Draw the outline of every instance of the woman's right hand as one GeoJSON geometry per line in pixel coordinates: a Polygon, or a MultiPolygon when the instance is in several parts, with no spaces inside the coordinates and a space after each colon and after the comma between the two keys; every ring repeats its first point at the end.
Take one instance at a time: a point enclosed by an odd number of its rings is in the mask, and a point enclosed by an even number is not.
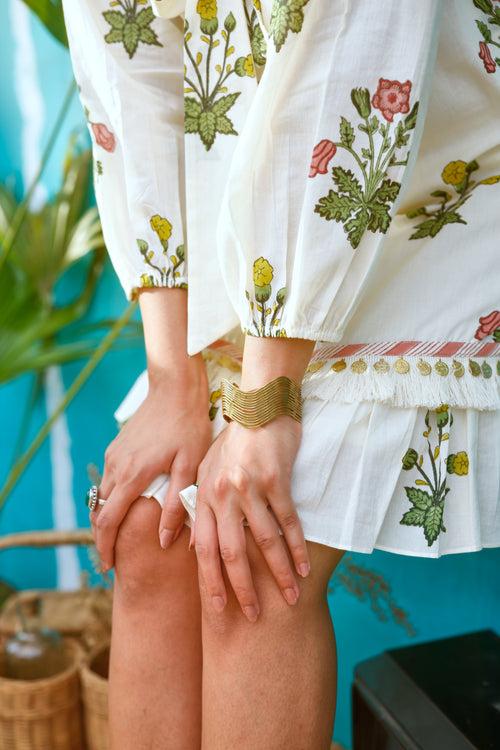
{"type": "Polygon", "coordinates": [[[188,359],[150,380],[148,396],[105,451],[105,468],[98,494],[108,501],[90,515],[96,544],[104,572],[114,565],[114,546],[120,525],[131,505],[157,475],[164,473],[170,474],[170,482],[161,517],[159,531],[160,543],[163,548],[179,535],[186,514],[179,498],[179,491],[196,481],[197,470],[212,441],[212,431],[209,416],[209,397],[206,370],[201,354],[188,359]]]}

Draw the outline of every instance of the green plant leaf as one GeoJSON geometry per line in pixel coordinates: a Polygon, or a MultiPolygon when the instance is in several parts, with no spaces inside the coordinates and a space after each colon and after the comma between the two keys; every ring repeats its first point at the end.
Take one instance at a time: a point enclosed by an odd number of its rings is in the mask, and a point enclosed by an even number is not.
{"type": "Polygon", "coordinates": [[[421,510],[427,510],[432,504],[432,496],[427,492],[416,487],[406,486],[404,487],[408,500],[417,508],[421,510]]]}
{"type": "Polygon", "coordinates": [[[125,14],[122,12],[114,10],[108,10],[103,12],[103,16],[109,25],[114,29],[124,30],[125,26],[127,22],[125,14]]]}
{"type": "Polygon", "coordinates": [[[429,546],[431,546],[437,539],[442,529],[442,525],[444,510],[444,502],[440,502],[433,505],[426,511],[423,529],[424,527],[424,534],[429,546]]]}
{"type": "Polygon", "coordinates": [[[276,51],[279,52],[286,40],[289,31],[296,33],[301,31],[304,16],[303,9],[309,0],[273,0],[270,22],[270,35],[274,42],[276,51]]]}
{"type": "Polygon", "coordinates": [[[119,29],[111,29],[104,37],[105,41],[110,44],[123,42],[123,30],[119,29]]]}
{"type": "Polygon", "coordinates": [[[349,148],[354,143],[355,137],[354,129],[352,125],[347,119],[342,116],[340,124],[340,135],[341,143],[345,146],[349,148]]]}
{"type": "Polygon", "coordinates": [[[405,525],[412,526],[423,526],[424,524],[426,513],[425,511],[414,507],[410,511],[405,512],[399,524],[405,525]]]}
{"type": "Polygon", "coordinates": [[[150,28],[141,28],[140,30],[139,41],[149,45],[162,46],[162,45],[157,36],[155,31],[150,28]]]}
{"type": "Polygon", "coordinates": [[[138,27],[144,28],[150,25],[154,21],[155,17],[151,7],[142,8],[137,14],[135,18],[135,22],[140,26],[138,27]]]}
{"type": "Polygon", "coordinates": [[[218,133],[225,134],[230,134],[237,135],[237,131],[234,129],[232,121],[225,115],[221,115],[216,118],[216,129],[218,133]]]}
{"type": "Polygon", "coordinates": [[[214,102],[211,109],[215,116],[223,115],[227,113],[232,107],[236,101],[240,94],[240,92],[235,92],[221,97],[214,102]]]}
{"type": "Polygon", "coordinates": [[[406,131],[406,126],[400,121],[396,127],[395,136],[395,144],[397,148],[401,148],[407,144],[409,140],[409,135],[406,131]]]}
{"type": "Polygon", "coordinates": [[[205,146],[207,151],[208,151],[213,144],[216,135],[217,117],[213,111],[203,111],[199,117],[199,132],[201,139],[205,146]]]}
{"type": "Polygon", "coordinates": [[[321,198],[316,205],[314,211],[327,220],[332,220],[343,223],[348,219],[356,206],[350,197],[345,195],[343,196],[331,189],[327,195],[321,198]]]}
{"type": "Polygon", "coordinates": [[[185,97],[184,102],[185,116],[191,118],[198,118],[202,111],[202,107],[200,103],[195,99],[191,97],[185,97]]]}
{"type": "Polygon", "coordinates": [[[385,178],[375,193],[373,199],[379,202],[389,202],[393,203],[397,198],[401,187],[400,183],[393,181],[388,178],[385,178]]]}
{"type": "Polygon", "coordinates": [[[485,41],[491,43],[492,39],[492,35],[490,30],[487,24],[482,21],[478,20],[476,20],[476,24],[485,41]]]}
{"type": "Polygon", "coordinates": [[[130,59],[134,56],[138,46],[140,37],[140,29],[138,25],[134,22],[127,22],[123,29],[123,44],[127,52],[130,59]]]}
{"type": "Polygon", "coordinates": [[[375,201],[371,201],[368,205],[369,215],[368,229],[373,232],[380,232],[386,234],[391,222],[390,208],[389,204],[379,202],[375,201]]]}
{"type": "Polygon", "coordinates": [[[334,183],[336,184],[340,192],[347,193],[355,201],[360,203],[363,199],[363,193],[361,184],[350,170],[344,168],[339,166],[332,167],[332,175],[334,183]]]}
{"type": "Polygon", "coordinates": [[[199,116],[195,117],[185,117],[184,121],[185,133],[199,133],[199,116]]]}
{"type": "Polygon", "coordinates": [[[361,207],[349,221],[347,221],[344,227],[348,235],[348,239],[354,250],[358,247],[364,233],[368,226],[370,216],[368,211],[365,207],[361,207]]]}

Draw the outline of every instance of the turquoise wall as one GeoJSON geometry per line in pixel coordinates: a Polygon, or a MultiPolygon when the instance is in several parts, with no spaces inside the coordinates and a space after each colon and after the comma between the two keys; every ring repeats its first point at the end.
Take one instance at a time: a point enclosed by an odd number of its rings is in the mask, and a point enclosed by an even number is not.
{"type": "MultiPolygon", "coordinates": [[[[335,737],[348,748],[350,744],[350,684],[355,663],[389,648],[483,628],[500,629],[500,550],[487,550],[477,553],[452,556],[438,560],[423,560],[378,552],[370,556],[352,555],[349,562],[371,572],[349,579],[360,584],[352,593],[338,581],[329,599],[335,624],[339,658],[339,697],[335,737]],[[377,575],[390,584],[394,605],[401,609],[412,628],[398,625],[380,591],[377,575]],[[371,605],[371,598],[389,617],[383,622],[371,605]]],[[[88,485],[87,464],[94,463],[100,467],[103,450],[115,434],[113,411],[145,364],[142,346],[109,353],[75,400],[56,430],[40,451],[0,514],[0,534],[59,526],[87,526],[88,515],[82,499],[88,485]]],[[[19,0],[6,0],[7,11],[0,29],[0,115],[0,178],[15,185],[19,195],[33,170],[72,75],[67,54],[24,9],[19,0]]],[[[0,576],[20,588],[69,587],[77,581],[79,570],[91,568],[85,550],[44,551],[15,550],[0,553],[0,576]]],[[[31,377],[25,377],[0,388],[0,483],[8,469],[24,403],[29,392],[31,377]]],[[[88,317],[92,320],[119,315],[126,302],[110,267],[106,268],[88,317]]],[[[81,108],[75,99],[54,157],[46,172],[36,200],[41,201],[59,184],[60,162],[70,131],[84,126],[81,108]]],[[[31,423],[31,435],[41,425],[47,414],[47,388],[66,389],[82,367],[81,361],[58,370],[34,407],[31,423]]]]}

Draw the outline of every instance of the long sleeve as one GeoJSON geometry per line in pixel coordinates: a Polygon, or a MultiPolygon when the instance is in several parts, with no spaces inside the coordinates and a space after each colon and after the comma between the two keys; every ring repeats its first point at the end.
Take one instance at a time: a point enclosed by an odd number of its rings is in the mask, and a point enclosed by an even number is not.
{"type": "Polygon", "coordinates": [[[128,297],[133,299],[138,288],[154,286],[183,287],[187,282],[187,266],[185,244],[183,95],[182,22],[155,17],[151,8],[139,0],[64,0],[64,10],[73,66],[93,143],[95,192],[107,247],[116,272],[128,297]]]}
{"type": "Polygon", "coordinates": [[[389,232],[392,219],[410,176],[424,120],[430,78],[434,62],[440,17],[438,0],[422,0],[416,13],[413,0],[389,0],[379,4],[369,0],[269,0],[261,4],[267,39],[267,61],[233,158],[218,224],[219,258],[227,290],[244,330],[251,335],[299,337],[322,341],[338,341],[352,315],[389,232]]]}

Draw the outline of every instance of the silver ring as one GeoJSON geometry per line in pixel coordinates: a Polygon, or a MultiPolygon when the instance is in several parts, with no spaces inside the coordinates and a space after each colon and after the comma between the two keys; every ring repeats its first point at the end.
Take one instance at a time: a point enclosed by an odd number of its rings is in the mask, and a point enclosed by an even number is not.
{"type": "Polygon", "coordinates": [[[98,488],[96,485],[92,485],[88,491],[87,490],[85,501],[88,508],[92,511],[96,510],[97,504],[101,506],[105,504],[106,500],[98,497],[98,488]]]}

